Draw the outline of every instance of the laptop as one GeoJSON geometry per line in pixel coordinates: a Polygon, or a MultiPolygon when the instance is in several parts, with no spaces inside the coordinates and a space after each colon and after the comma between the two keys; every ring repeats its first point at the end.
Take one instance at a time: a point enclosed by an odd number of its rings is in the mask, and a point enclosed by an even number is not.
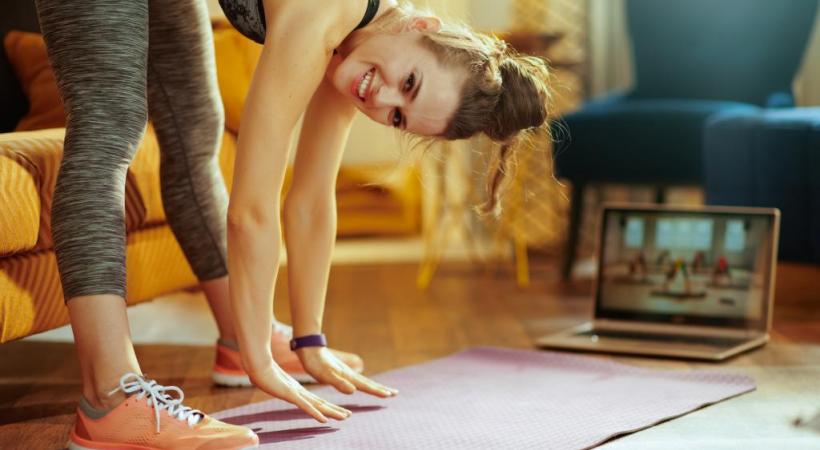
{"type": "Polygon", "coordinates": [[[678,207],[655,205],[623,205],[609,204],[602,207],[594,297],[594,311],[592,321],[566,331],[536,340],[539,346],[549,348],[687,358],[718,361],[762,345],[768,340],[771,326],[780,214],[778,209],[719,207],[678,207]]]}

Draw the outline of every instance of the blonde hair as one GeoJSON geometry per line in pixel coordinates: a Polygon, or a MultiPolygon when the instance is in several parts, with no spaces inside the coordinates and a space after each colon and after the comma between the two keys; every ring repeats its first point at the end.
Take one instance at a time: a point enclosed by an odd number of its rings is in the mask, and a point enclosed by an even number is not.
{"type": "MultiPolygon", "coordinates": [[[[522,141],[540,130],[549,135],[548,113],[551,97],[549,86],[550,73],[546,61],[537,57],[520,55],[500,39],[473,31],[468,25],[454,21],[443,21],[440,29],[433,31],[423,31],[423,43],[436,55],[439,62],[446,67],[461,67],[467,69],[468,77],[462,91],[460,103],[446,130],[435,138],[451,140],[467,139],[481,132],[500,145],[495,161],[491,164],[487,180],[488,200],[478,208],[483,214],[497,212],[498,200],[506,175],[508,163],[512,160],[522,141]]],[[[372,24],[376,30],[388,33],[403,29],[413,18],[433,15],[426,11],[420,10],[405,1],[400,1],[397,6],[387,11],[372,24]]]]}

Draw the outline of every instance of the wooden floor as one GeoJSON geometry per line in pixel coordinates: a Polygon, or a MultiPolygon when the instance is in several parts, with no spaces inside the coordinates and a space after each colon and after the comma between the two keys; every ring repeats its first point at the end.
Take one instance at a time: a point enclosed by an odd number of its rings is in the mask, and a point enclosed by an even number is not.
{"type": "MultiPolygon", "coordinates": [[[[468,267],[444,266],[426,294],[415,289],[415,265],[341,266],[333,268],[324,328],[334,346],[362,354],[370,374],[438,358],[472,346],[486,345],[530,349],[534,338],[579,323],[588,315],[590,283],[561,284],[553,264],[535,269],[532,286],[523,290],[516,287],[509,271],[488,272],[468,267]]],[[[704,365],[711,368],[740,370],[757,378],[759,389],[755,392],[611,442],[607,448],[815,448],[820,448],[820,432],[795,427],[790,423],[800,415],[806,417],[820,410],[820,286],[819,269],[794,266],[781,269],[772,342],[762,349],[718,365],[704,365]]],[[[64,448],[80,389],[78,368],[72,344],[15,341],[0,347],[0,450],[64,448]]],[[[213,353],[212,347],[149,345],[136,349],[144,372],[163,383],[184,387],[187,405],[210,412],[269,398],[253,389],[229,389],[212,387],[209,379],[213,353]]],[[[617,358],[622,361],[653,367],[686,369],[703,365],[656,359],[617,358]]],[[[279,318],[288,319],[285,288],[278,289],[276,311],[279,318]]]]}

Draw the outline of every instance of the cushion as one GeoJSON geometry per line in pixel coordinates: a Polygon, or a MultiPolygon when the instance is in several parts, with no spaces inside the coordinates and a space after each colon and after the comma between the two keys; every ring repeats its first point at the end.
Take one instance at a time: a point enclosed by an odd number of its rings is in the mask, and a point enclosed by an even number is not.
{"type": "Polygon", "coordinates": [[[260,56],[262,47],[242,35],[226,22],[219,21],[214,23],[214,43],[218,82],[224,106],[226,129],[238,134],[241,115],[244,103],[256,65],[260,56]]]}
{"type": "Polygon", "coordinates": [[[338,216],[337,225],[337,236],[344,237],[383,235],[401,235],[418,234],[421,224],[421,190],[418,172],[412,167],[398,167],[394,165],[373,164],[368,165],[342,166],[338,175],[336,187],[336,195],[338,216]]]}
{"type": "MultiPolygon", "coordinates": [[[[10,31],[4,39],[5,48],[16,75],[30,103],[29,111],[17,125],[16,130],[20,131],[64,127],[65,123],[64,110],[55,78],[49,64],[45,43],[41,34],[21,31],[10,31]]],[[[226,22],[214,22],[214,44],[218,79],[226,117],[226,128],[237,134],[244,102],[262,47],[244,37],[226,22]]]]}
{"type": "Polygon", "coordinates": [[[22,156],[0,143],[0,211],[13,212],[0,214],[0,257],[22,252],[33,249],[36,244],[39,231],[40,209],[40,199],[38,191],[36,169],[33,165],[22,156]]]}
{"type": "MultiPolygon", "coordinates": [[[[65,306],[54,252],[32,252],[0,259],[0,344],[54,328],[68,323],[68,315],[65,306]]],[[[180,248],[168,226],[159,226],[129,233],[126,252],[128,294],[127,303],[131,305],[196,284],[196,279],[185,259],[180,248]]]]}
{"type": "MultiPolygon", "coordinates": [[[[39,229],[34,231],[37,235],[36,244],[33,248],[29,246],[25,250],[46,250],[54,247],[51,235],[51,208],[54,189],[62,156],[63,142],[65,130],[61,128],[26,132],[0,133],[0,149],[16,161],[24,161],[26,169],[29,173],[37,190],[37,199],[33,197],[27,183],[9,185],[6,195],[19,203],[24,201],[27,207],[9,209],[8,221],[16,227],[20,224],[25,223],[36,203],[39,205],[39,229]]],[[[137,182],[130,170],[126,178],[125,201],[126,205],[126,227],[129,231],[144,227],[146,213],[137,182]]],[[[19,246],[19,244],[7,244],[3,232],[0,246],[19,246]]],[[[30,242],[30,231],[26,231],[28,237],[26,242],[30,242]]],[[[6,185],[5,181],[1,184],[6,185]]]]}
{"type": "Polygon", "coordinates": [[[11,31],[5,36],[4,43],[6,53],[25,94],[29,101],[29,110],[17,125],[16,130],[21,131],[65,127],[65,114],[55,78],[49,64],[45,44],[41,34],[36,33],[17,31],[11,31]]]}
{"type": "Polygon", "coordinates": [[[706,128],[704,165],[706,201],[710,204],[748,206],[776,207],[781,210],[781,235],[779,253],[781,259],[792,261],[820,263],[820,108],[792,108],[781,110],[768,110],[756,114],[724,113],[711,118],[706,128]]]}

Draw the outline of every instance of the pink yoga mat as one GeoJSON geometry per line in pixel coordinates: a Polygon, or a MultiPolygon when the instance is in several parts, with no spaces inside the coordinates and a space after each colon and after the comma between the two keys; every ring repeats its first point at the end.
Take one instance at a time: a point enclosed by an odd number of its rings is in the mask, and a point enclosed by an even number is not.
{"type": "Polygon", "coordinates": [[[755,382],[749,376],[713,371],[658,371],[634,367],[599,358],[562,353],[486,348],[477,348],[434,361],[384,373],[373,378],[402,391],[398,397],[383,400],[357,393],[350,397],[326,387],[315,390],[318,394],[353,411],[353,415],[345,421],[322,425],[283,401],[273,400],[224,411],[213,416],[231,423],[245,425],[257,431],[263,448],[312,449],[580,449],[596,446],[613,437],[637,431],[703,407],[755,389],[755,382]]]}

